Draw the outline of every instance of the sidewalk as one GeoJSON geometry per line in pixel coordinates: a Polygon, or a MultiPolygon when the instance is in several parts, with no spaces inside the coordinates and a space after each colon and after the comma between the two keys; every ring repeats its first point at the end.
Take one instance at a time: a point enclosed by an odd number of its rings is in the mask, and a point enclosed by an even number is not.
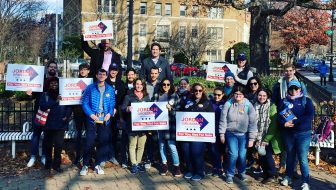
{"type": "MultiPolygon", "coordinates": [[[[166,176],[160,176],[158,171],[152,167],[148,173],[143,173],[134,175],[130,173],[128,169],[122,169],[121,167],[117,166],[105,169],[105,175],[98,175],[94,173],[90,173],[86,176],[79,176],[79,169],[75,166],[71,165],[66,167],[63,173],[51,176],[48,177],[42,170],[36,170],[20,176],[12,177],[0,177],[0,190],[12,190],[16,189],[23,190],[40,190],[44,189],[51,190],[94,190],[98,189],[119,190],[156,189],[161,190],[192,189],[199,190],[204,189],[208,190],[217,189],[252,189],[250,190],[290,189],[291,188],[280,186],[277,182],[276,184],[264,185],[258,182],[254,179],[248,176],[249,180],[245,183],[240,182],[236,177],[233,184],[227,184],[222,178],[218,178],[206,176],[205,179],[198,182],[187,180],[181,177],[177,178],[170,175],[166,176]]],[[[336,189],[336,176],[322,171],[315,171],[311,171],[311,189],[321,189],[325,190],[330,189],[336,189]]],[[[300,189],[301,181],[296,179],[291,187],[295,189],[300,189]]]]}

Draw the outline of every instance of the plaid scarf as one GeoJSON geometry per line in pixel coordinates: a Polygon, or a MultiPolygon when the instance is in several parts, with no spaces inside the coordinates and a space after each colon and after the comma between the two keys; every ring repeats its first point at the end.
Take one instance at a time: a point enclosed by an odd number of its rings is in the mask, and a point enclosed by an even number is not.
{"type": "Polygon", "coordinates": [[[270,118],[270,107],[271,103],[270,100],[268,100],[263,104],[262,104],[257,101],[255,104],[255,109],[257,118],[256,118],[258,130],[257,136],[257,140],[260,141],[264,138],[267,132],[271,121],[270,118]]]}

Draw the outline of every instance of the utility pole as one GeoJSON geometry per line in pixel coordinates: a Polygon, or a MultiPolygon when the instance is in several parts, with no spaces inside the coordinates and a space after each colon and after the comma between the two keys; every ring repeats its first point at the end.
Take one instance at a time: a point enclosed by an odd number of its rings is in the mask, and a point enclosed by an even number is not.
{"type": "Polygon", "coordinates": [[[133,18],[134,2],[135,1],[131,0],[129,2],[129,10],[128,27],[128,39],[127,56],[127,69],[133,68],[132,67],[132,50],[133,30],[133,18]]]}
{"type": "Polygon", "coordinates": [[[330,55],[331,53],[330,61],[330,69],[329,78],[329,82],[334,82],[333,71],[333,60],[334,56],[333,53],[334,55],[333,48],[333,38],[334,34],[333,30],[334,24],[334,10],[332,10],[331,23],[331,28],[332,32],[331,37],[331,41],[330,43],[331,45],[330,52],[331,50],[330,55]]]}

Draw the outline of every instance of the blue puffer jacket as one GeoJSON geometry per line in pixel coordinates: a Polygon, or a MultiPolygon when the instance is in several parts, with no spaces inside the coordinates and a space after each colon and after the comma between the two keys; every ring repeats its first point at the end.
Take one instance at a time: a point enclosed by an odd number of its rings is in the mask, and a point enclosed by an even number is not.
{"type": "Polygon", "coordinates": [[[283,99],[278,110],[278,114],[279,113],[286,108],[286,105],[285,101],[289,102],[289,103],[293,104],[293,108],[291,108],[292,113],[298,118],[293,120],[294,126],[293,128],[285,127],[284,126],[285,122],[286,122],[284,118],[280,115],[279,116],[280,125],[282,130],[293,133],[302,132],[308,131],[312,129],[312,123],[314,116],[315,110],[312,102],[310,98],[306,97],[300,97],[299,98],[293,99],[287,98],[283,99]],[[303,100],[304,98],[306,99],[306,102],[304,106],[303,100]]]}
{"type": "Polygon", "coordinates": [[[59,102],[55,101],[57,100],[48,95],[48,93],[43,93],[39,100],[39,105],[41,110],[44,111],[50,109],[46,123],[45,128],[45,130],[67,130],[69,118],[70,118],[72,111],[70,106],[59,105],[59,102]],[[63,118],[67,118],[64,121],[63,118]]]}
{"type": "MultiPolygon", "coordinates": [[[[89,119],[90,123],[94,123],[94,119],[93,121],[90,116],[93,114],[95,114],[101,110],[99,110],[100,98],[100,92],[98,88],[98,83],[96,82],[94,83],[89,85],[84,92],[82,96],[82,106],[83,110],[87,116],[88,120],[89,119]]],[[[109,113],[111,114],[111,118],[113,116],[115,104],[115,92],[113,88],[105,82],[105,91],[103,97],[103,111],[105,116],[109,113]]],[[[106,125],[108,125],[110,121],[110,120],[106,122],[106,125]]]]}

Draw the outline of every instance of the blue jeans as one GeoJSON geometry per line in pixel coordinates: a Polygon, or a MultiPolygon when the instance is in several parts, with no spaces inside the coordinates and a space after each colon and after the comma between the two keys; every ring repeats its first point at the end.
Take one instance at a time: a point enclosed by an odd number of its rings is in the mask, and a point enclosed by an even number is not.
{"type": "MultiPolygon", "coordinates": [[[[37,126],[36,127],[34,123],[33,126],[33,133],[31,141],[31,154],[32,156],[36,156],[38,155],[39,143],[42,131],[42,127],[37,126]]],[[[45,156],[45,146],[43,142],[42,143],[42,155],[40,156],[45,156]]]]}
{"type": "Polygon", "coordinates": [[[290,178],[292,178],[295,165],[295,157],[297,156],[300,166],[301,175],[303,183],[309,183],[309,174],[308,155],[311,138],[311,131],[309,130],[310,131],[295,133],[285,132],[282,134],[283,140],[287,154],[286,166],[286,175],[290,178]]]}
{"type": "Polygon", "coordinates": [[[74,117],[76,128],[77,133],[76,142],[76,161],[80,161],[79,160],[83,153],[82,152],[82,144],[83,146],[82,139],[82,131],[86,129],[85,125],[86,123],[86,118],[84,117],[85,118],[80,117],[76,117],[75,119],[74,117]]]}
{"type": "Polygon", "coordinates": [[[88,122],[87,124],[86,137],[86,142],[84,150],[83,159],[83,165],[88,166],[89,166],[89,162],[92,156],[92,151],[94,147],[96,138],[98,139],[97,151],[96,158],[96,165],[98,165],[107,158],[109,151],[109,143],[110,131],[111,129],[109,125],[104,125],[106,124],[100,125],[96,125],[88,122]]]}
{"type": "Polygon", "coordinates": [[[176,141],[174,140],[165,140],[164,137],[164,132],[160,131],[158,132],[159,144],[159,148],[162,161],[163,164],[167,164],[166,150],[165,148],[167,143],[170,150],[174,166],[179,166],[180,163],[179,158],[178,152],[176,146],[176,141]]]}
{"type": "Polygon", "coordinates": [[[186,172],[189,172],[193,174],[194,175],[199,175],[203,177],[204,177],[204,166],[205,162],[204,161],[204,157],[205,143],[203,142],[182,142],[182,149],[186,166],[186,172]]]}
{"type": "Polygon", "coordinates": [[[244,174],[246,169],[246,162],[247,142],[247,135],[236,135],[230,132],[226,132],[225,136],[225,140],[227,144],[228,148],[228,161],[226,174],[229,176],[233,177],[235,173],[235,169],[236,163],[237,161],[237,166],[238,174],[244,174]]]}

